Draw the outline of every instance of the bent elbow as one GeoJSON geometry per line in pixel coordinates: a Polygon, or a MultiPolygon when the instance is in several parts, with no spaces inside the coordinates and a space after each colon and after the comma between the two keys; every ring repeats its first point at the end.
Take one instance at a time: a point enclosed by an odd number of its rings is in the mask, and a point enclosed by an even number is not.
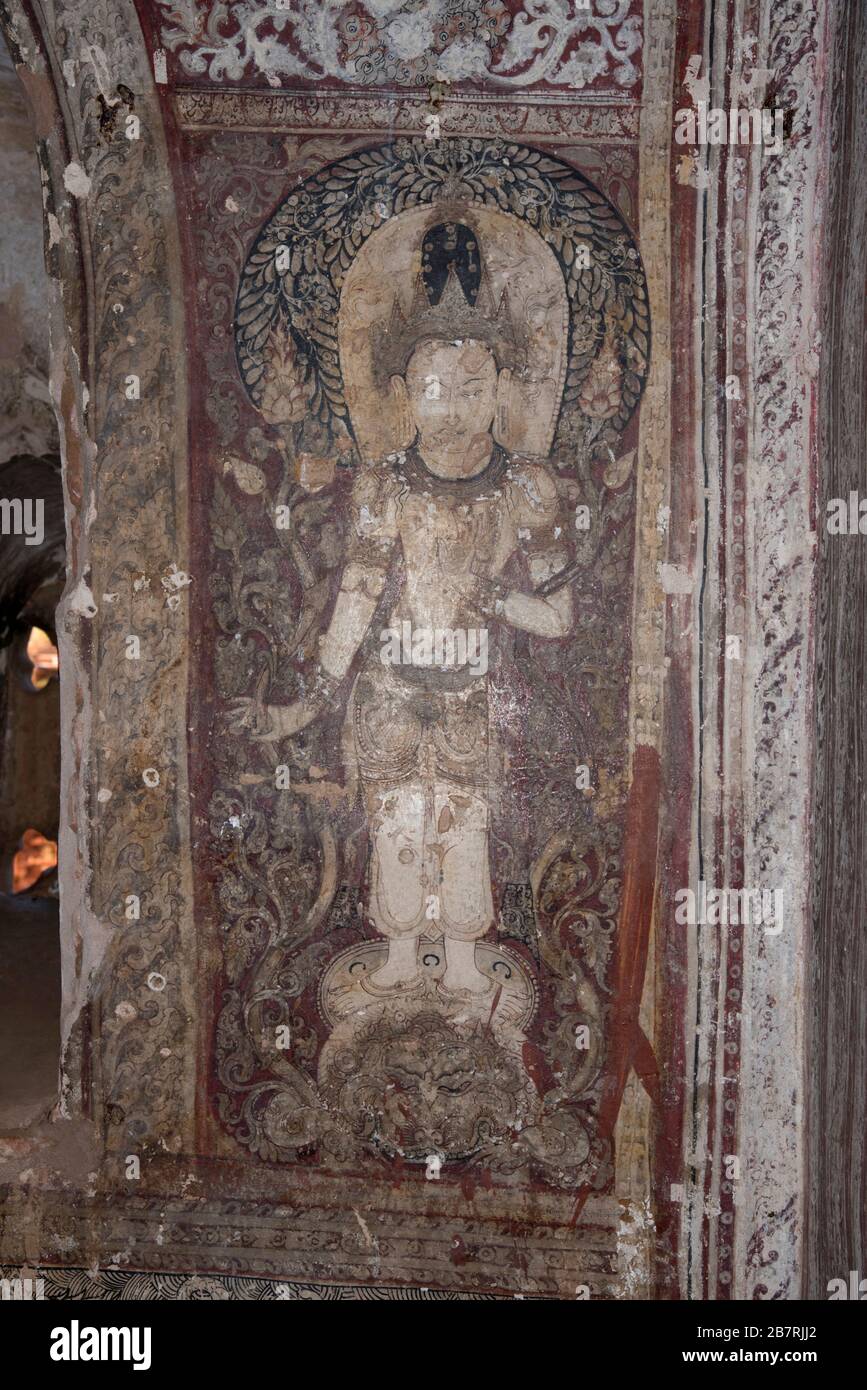
{"type": "Polygon", "coordinates": [[[550,605],[554,608],[556,633],[556,637],[565,637],[569,635],[574,625],[574,607],[571,592],[568,588],[556,596],[556,601],[550,605]]]}
{"type": "Polygon", "coordinates": [[[386,575],[386,568],[370,564],[363,564],[356,560],[349,560],[344,571],[341,587],[346,594],[360,594],[374,600],[378,598],[384,586],[386,575]]]}

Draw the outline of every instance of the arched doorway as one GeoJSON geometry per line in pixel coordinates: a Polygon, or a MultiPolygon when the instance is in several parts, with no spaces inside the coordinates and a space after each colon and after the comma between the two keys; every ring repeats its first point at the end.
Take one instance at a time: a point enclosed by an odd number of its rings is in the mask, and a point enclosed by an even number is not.
{"type": "Polygon", "coordinates": [[[0,1133],[14,1133],[42,1119],[56,1099],[58,1082],[60,990],[59,899],[56,852],[60,793],[60,707],[55,614],[65,578],[65,543],[62,490],[55,421],[48,391],[48,323],[46,278],[42,250],[42,199],[31,124],[16,73],[4,45],[0,45],[0,170],[9,195],[0,276],[0,682],[0,1133]]]}

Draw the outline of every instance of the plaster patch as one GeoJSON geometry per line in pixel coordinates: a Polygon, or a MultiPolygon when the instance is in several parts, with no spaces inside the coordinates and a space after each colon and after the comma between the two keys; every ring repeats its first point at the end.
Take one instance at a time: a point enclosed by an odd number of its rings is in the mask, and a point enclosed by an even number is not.
{"type": "Polygon", "coordinates": [[[81,165],[73,160],[64,171],[64,185],[68,192],[78,198],[84,198],[88,196],[91,186],[91,180],[81,165]]]}
{"type": "Polygon", "coordinates": [[[659,575],[661,587],[666,594],[687,594],[692,592],[694,585],[694,578],[685,567],[662,562],[659,568],[659,575]]]}
{"type": "Polygon", "coordinates": [[[710,85],[708,76],[701,78],[699,74],[702,66],[702,54],[692,54],[688,61],[685,71],[682,85],[687,89],[691,101],[696,107],[700,102],[709,103],[710,85]]]}
{"type": "Polygon", "coordinates": [[[98,609],[90,588],[84,580],[80,580],[69,596],[67,607],[67,612],[91,619],[96,615],[98,609]]]}
{"type": "Polygon", "coordinates": [[[161,579],[162,586],[169,593],[180,590],[189,586],[192,582],[192,577],[179,569],[176,563],[172,562],[169,574],[161,579]]]}
{"type": "Polygon", "coordinates": [[[118,97],[114,94],[110,63],[104,50],[97,44],[84,45],[83,52],[84,60],[92,65],[95,78],[101,94],[108,105],[113,106],[118,105],[118,97]]]}

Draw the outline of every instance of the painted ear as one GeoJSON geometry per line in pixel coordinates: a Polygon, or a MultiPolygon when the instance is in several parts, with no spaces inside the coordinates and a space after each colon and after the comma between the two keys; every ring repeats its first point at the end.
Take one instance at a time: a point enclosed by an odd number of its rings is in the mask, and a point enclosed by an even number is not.
{"type": "Polygon", "coordinates": [[[498,373],[495,417],[493,432],[496,442],[508,451],[511,447],[511,439],[513,416],[512,401],[513,397],[512,374],[510,368],[505,368],[498,373]]]}
{"type": "Polygon", "coordinates": [[[396,449],[406,449],[415,441],[416,429],[411,413],[409,399],[405,381],[403,377],[395,375],[390,378],[390,385],[393,407],[393,415],[397,437],[395,445],[396,449]]]}

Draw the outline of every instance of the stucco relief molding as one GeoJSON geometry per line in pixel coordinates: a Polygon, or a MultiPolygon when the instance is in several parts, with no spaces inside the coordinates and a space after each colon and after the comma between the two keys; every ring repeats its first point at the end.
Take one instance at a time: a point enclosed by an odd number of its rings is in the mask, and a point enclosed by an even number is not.
{"type": "MultiPolygon", "coordinates": [[[[433,109],[427,101],[400,96],[323,92],[314,99],[300,92],[218,91],[180,88],[173,93],[173,106],[179,125],[186,130],[271,130],[281,133],[330,132],[425,135],[433,109]]],[[[597,100],[590,104],[558,99],[519,101],[514,98],[466,97],[454,93],[436,104],[441,135],[507,136],[540,142],[581,139],[614,142],[635,141],[638,135],[639,108],[635,102],[597,100]]]]}
{"type": "MultiPolygon", "coordinates": [[[[409,1288],[422,1282],[434,1290],[483,1293],[511,1291],[512,1295],[574,1298],[576,1286],[586,1284],[592,1299],[617,1296],[617,1209],[612,1199],[595,1199],[588,1209],[590,1224],[563,1237],[569,1226],[540,1212],[538,1232],[530,1253],[521,1227],[516,1234],[514,1206],[496,1216],[475,1212],[469,1219],[465,1207],[430,1211],[425,1236],[419,1237],[416,1197],[412,1220],[404,1207],[390,1208],[387,1197],[368,1218],[373,1238],[363,1230],[350,1206],[346,1209],[331,1186],[325,1191],[287,1189],[281,1202],[237,1197],[222,1200],[125,1194],[123,1201],[81,1200],[73,1209],[60,1193],[46,1193],[30,1219],[40,1223],[40,1231],[31,1238],[30,1263],[93,1270],[98,1264],[109,1286],[130,1270],[176,1276],[191,1273],[233,1278],[248,1276],[308,1283],[328,1281],[409,1288]],[[463,1259],[455,1263],[454,1252],[460,1247],[463,1259]]],[[[352,1181],[343,1191],[357,1210],[364,1210],[365,1187],[352,1181]]],[[[21,1255],[4,1250],[1,1258],[10,1264],[21,1255]]],[[[184,1180],[175,1172],[175,1192],[184,1180]]]]}
{"type": "Polygon", "coordinates": [[[733,1297],[769,1299],[797,1297],[802,1244],[804,981],[807,885],[810,860],[809,791],[812,643],[816,534],[810,512],[815,435],[818,352],[816,220],[823,207],[829,94],[820,63],[833,1],[761,0],[757,15],[758,47],[771,74],[773,104],[795,113],[791,133],[778,157],[756,159],[753,170],[756,213],[750,227],[750,262],[756,267],[747,305],[752,344],[754,408],[744,539],[748,575],[752,575],[746,614],[743,763],[745,812],[744,881],[751,886],[784,888],[786,921],[780,935],[753,935],[745,952],[738,1152],[743,1180],[739,1185],[733,1297]]]}
{"type": "MultiPolygon", "coordinates": [[[[307,1282],[278,1278],[258,1278],[247,1275],[201,1275],[185,1273],[163,1273],[113,1269],[108,1270],[64,1269],[43,1266],[29,1272],[28,1277],[42,1281],[45,1301],[81,1299],[155,1301],[379,1301],[386,1297],[389,1301],[491,1301],[501,1298],[513,1298],[512,1294],[480,1293],[407,1287],[395,1284],[372,1286],[307,1282]]],[[[0,1277],[13,1281],[22,1277],[18,1266],[0,1266],[0,1277]]]]}
{"type": "Polygon", "coordinates": [[[668,502],[671,425],[670,245],[670,201],[667,176],[671,146],[670,100],[676,21],[676,0],[651,0],[647,12],[647,74],[642,112],[639,203],[640,235],[646,261],[654,338],[651,366],[642,410],[638,470],[636,599],[632,682],[630,700],[630,749],[643,745],[659,749],[661,738],[665,638],[665,600],[660,581],[660,567],[666,556],[666,530],[659,525],[660,511],[668,502]],[[641,600],[642,595],[653,595],[653,601],[641,600]]]}
{"type": "MultiPolygon", "coordinates": [[[[126,0],[48,0],[36,9],[50,77],[22,8],[14,7],[10,28],[23,36],[19,52],[31,86],[52,80],[62,114],[66,167],[51,169],[63,201],[47,217],[48,257],[66,237],[72,207],[76,212],[86,299],[86,346],[65,339],[54,349],[51,388],[62,419],[62,443],[72,564],[61,612],[62,703],[66,750],[61,936],[63,942],[65,1033],[88,1000],[95,1000],[91,1100],[110,1148],[141,1153],[148,1144],[175,1151],[191,1143],[194,1088],[193,990],[195,957],[187,824],[186,719],[187,646],[186,403],[182,290],[175,207],[166,175],[167,155],[148,56],[134,6],[126,0]],[[128,138],[127,117],[134,112],[140,124],[138,138],[128,138]]],[[[64,280],[81,274],[75,259],[59,271],[64,280]]]]}
{"type": "Polygon", "coordinates": [[[630,0],[591,0],[587,6],[574,6],[563,0],[527,0],[516,8],[497,0],[437,0],[362,0],[348,12],[344,0],[243,0],[231,5],[219,0],[203,8],[193,0],[157,0],[163,14],[160,32],[165,48],[178,53],[182,70],[189,75],[206,75],[211,82],[237,82],[253,73],[278,86],[287,79],[319,80],[329,78],[360,86],[391,84],[410,86],[439,81],[477,80],[526,90],[542,82],[577,91],[599,81],[613,90],[633,88],[640,80],[641,21],[630,0]]]}

